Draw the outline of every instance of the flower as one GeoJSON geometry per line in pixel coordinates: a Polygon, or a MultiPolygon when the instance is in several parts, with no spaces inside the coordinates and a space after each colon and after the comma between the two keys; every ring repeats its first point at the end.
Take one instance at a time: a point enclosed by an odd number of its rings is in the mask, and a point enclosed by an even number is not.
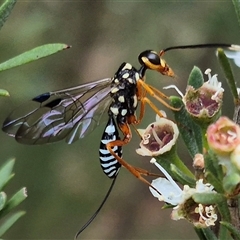
{"type": "Polygon", "coordinates": [[[205,72],[206,75],[208,75],[208,81],[204,83],[203,84],[202,86],[196,89],[192,86],[188,86],[186,92],[185,96],[182,99],[186,107],[186,109],[191,116],[192,116],[196,119],[203,119],[209,121],[207,122],[212,121],[212,120],[220,110],[222,105],[222,101],[224,89],[221,86],[221,82],[218,81],[216,73],[215,75],[211,76],[210,72],[212,71],[208,68],[205,72]]]}
{"type": "Polygon", "coordinates": [[[228,118],[226,117],[221,117],[214,123],[209,126],[206,133],[209,146],[217,155],[223,156],[227,156],[231,154],[234,150],[240,143],[240,127],[235,123],[228,118]]]}
{"type": "Polygon", "coordinates": [[[210,193],[214,192],[212,184],[207,183],[203,183],[203,179],[197,180],[195,188],[191,188],[187,185],[184,185],[183,190],[180,188],[172,178],[160,164],[155,161],[157,160],[153,158],[150,162],[155,164],[155,166],[159,168],[161,172],[165,175],[166,179],[162,178],[158,178],[152,181],[151,185],[155,188],[149,187],[150,191],[159,201],[163,201],[174,206],[171,216],[172,220],[186,219],[194,225],[198,227],[206,227],[210,226],[215,225],[215,221],[217,220],[217,216],[215,206],[197,203],[193,200],[193,195],[196,193],[210,193]],[[157,193],[154,188],[159,191],[157,193]]]}
{"type": "Polygon", "coordinates": [[[151,123],[145,130],[143,129],[138,129],[138,131],[142,137],[142,141],[140,143],[140,148],[135,151],[140,155],[145,156],[157,156],[166,152],[170,151],[170,150],[175,144],[178,137],[179,133],[177,126],[174,122],[166,118],[159,118],[157,115],[156,122],[151,123]]]}

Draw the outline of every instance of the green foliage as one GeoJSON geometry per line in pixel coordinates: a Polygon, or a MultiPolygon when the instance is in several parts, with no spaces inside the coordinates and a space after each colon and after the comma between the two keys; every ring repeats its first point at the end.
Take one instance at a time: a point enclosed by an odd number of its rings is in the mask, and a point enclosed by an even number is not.
{"type": "MultiPolygon", "coordinates": [[[[26,188],[23,188],[18,191],[8,200],[7,195],[3,190],[5,187],[13,177],[14,175],[12,172],[15,160],[11,159],[4,164],[0,170],[0,217],[2,221],[0,225],[0,237],[21,217],[26,213],[23,211],[18,211],[8,216],[8,214],[20,204],[27,197],[26,192],[26,188]]],[[[4,62],[0,64],[0,72],[6,70],[32,62],[51,55],[65,49],[71,47],[65,44],[57,43],[55,44],[46,44],[25,52],[4,62]]],[[[6,0],[0,8],[0,29],[2,28],[15,4],[17,0],[6,0]]],[[[0,89],[0,96],[9,96],[8,90],[0,89]]]]}
{"type": "Polygon", "coordinates": [[[7,194],[3,191],[5,187],[13,177],[14,175],[12,171],[15,161],[16,160],[12,159],[8,161],[1,167],[0,172],[0,217],[2,220],[0,226],[0,237],[21,217],[26,213],[23,211],[18,211],[8,216],[9,213],[15,208],[24,200],[25,200],[27,196],[26,192],[26,188],[23,188],[18,191],[9,199],[7,198],[7,194]]]}

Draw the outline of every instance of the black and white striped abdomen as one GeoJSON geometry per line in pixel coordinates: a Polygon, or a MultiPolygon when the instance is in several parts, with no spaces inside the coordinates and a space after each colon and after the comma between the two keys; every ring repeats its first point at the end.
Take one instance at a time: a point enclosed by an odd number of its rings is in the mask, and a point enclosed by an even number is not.
{"type": "MultiPolygon", "coordinates": [[[[115,140],[119,140],[120,138],[119,134],[114,118],[110,116],[107,124],[103,133],[100,145],[99,154],[101,166],[105,174],[110,178],[114,178],[117,174],[120,169],[121,165],[115,157],[107,150],[106,145],[106,144],[115,140]]],[[[120,157],[122,157],[122,147],[116,146],[115,147],[111,149],[120,157]]]]}

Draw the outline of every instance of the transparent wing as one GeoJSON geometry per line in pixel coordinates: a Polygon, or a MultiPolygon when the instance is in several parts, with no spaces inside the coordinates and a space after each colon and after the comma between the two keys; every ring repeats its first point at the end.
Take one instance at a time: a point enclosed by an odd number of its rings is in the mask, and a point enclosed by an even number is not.
{"type": "Polygon", "coordinates": [[[29,102],[14,110],[3,123],[3,131],[12,136],[20,143],[29,144],[43,144],[58,141],[66,138],[66,142],[70,144],[76,140],[84,137],[94,129],[100,122],[100,120],[108,108],[111,101],[111,98],[109,94],[111,87],[111,78],[108,78],[81,85],[76,87],[58,91],[45,93],[34,98],[29,102]]]}

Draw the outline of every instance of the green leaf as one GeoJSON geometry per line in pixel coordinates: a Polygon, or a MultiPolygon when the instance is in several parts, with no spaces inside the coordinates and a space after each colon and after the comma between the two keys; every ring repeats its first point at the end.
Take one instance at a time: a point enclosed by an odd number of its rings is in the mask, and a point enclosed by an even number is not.
{"type": "Polygon", "coordinates": [[[232,173],[225,176],[223,180],[223,188],[225,189],[226,193],[229,193],[230,194],[236,190],[240,182],[240,177],[239,172],[232,172],[232,173]]]}
{"type": "Polygon", "coordinates": [[[0,64],[0,71],[2,71],[28,63],[53,54],[66,49],[70,48],[70,46],[65,44],[55,43],[57,44],[49,44],[43,45],[23,53],[19,55],[0,64]]]}
{"type": "Polygon", "coordinates": [[[11,210],[17,206],[24,200],[27,198],[26,189],[27,188],[23,188],[21,189],[11,197],[7,203],[4,208],[0,213],[0,217],[4,216],[5,215],[11,211],[11,210]]]}
{"type": "Polygon", "coordinates": [[[198,236],[199,240],[207,240],[203,231],[203,228],[194,227],[194,229],[196,233],[198,236]]]}
{"type": "Polygon", "coordinates": [[[6,97],[10,96],[9,92],[7,90],[1,89],[0,90],[0,96],[3,96],[5,97],[8,96],[6,97]]]}
{"type": "Polygon", "coordinates": [[[179,131],[188,150],[192,158],[198,153],[202,153],[202,133],[201,129],[199,125],[195,124],[187,112],[181,99],[181,98],[175,96],[171,96],[170,99],[171,105],[176,108],[182,108],[178,111],[173,111],[174,117],[179,129],[179,131]]]}
{"type": "Polygon", "coordinates": [[[2,236],[16,221],[26,213],[23,211],[19,211],[15,213],[6,219],[5,219],[4,223],[0,226],[0,237],[2,237],[2,236]]]}
{"type": "Polygon", "coordinates": [[[7,18],[10,14],[16,2],[16,0],[5,0],[5,2],[1,5],[0,10],[0,30],[6,21],[7,19],[7,18]]]}
{"type": "Polygon", "coordinates": [[[219,222],[228,229],[232,236],[234,236],[234,239],[236,239],[240,240],[240,233],[238,229],[233,226],[233,225],[228,222],[222,221],[219,222]]]}
{"type": "Polygon", "coordinates": [[[233,240],[233,239],[230,234],[228,230],[225,226],[221,225],[219,226],[218,239],[223,240],[227,239],[228,240],[233,240]]]}
{"type": "MultiPolygon", "coordinates": [[[[196,184],[196,180],[193,178],[192,178],[185,174],[181,171],[173,164],[171,164],[171,173],[172,173],[171,175],[175,180],[184,185],[187,185],[193,188],[194,188],[196,184]]],[[[194,175],[193,176],[194,178],[194,175]]]]}
{"type": "Polygon", "coordinates": [[[219,193],[224,193],[224,190],[222,184],[216,177],[217,176],[212,173],[213,172],[206,171],[205,176],[207,180],[207,182],[214,186],[215,190],[219,193]]]}
{"type": "Polygon", "coordinates": [[[203,192],[201,193],[197,193],[193,194],[192,198],[193,198],[195,202],[207,205],[211,205],[213,204],[215,205],[217,203],[221,203],[226,200],[222,195],[214,192],[203,192]]]}
{"type": "Polygon", "coordinates": [[[164,153],[156,157],[157,160],[166,171],[172,176],[171,168],[171,164],[175,165],[179,170],[180,171],[184,174],[190,178],[194,178],[194,176],[192,172],[189,169],[179,157],[177,154],[176,149],[176,145],[174,145],[171,149],[171,150],[164,153]]]}
{"type": "Polygon", "coordinates": [[[223,49],[218,49],[217,52],[218,59],[223,70],[229,87],[231,91],[235,101],[237,101],[238,97],[237,87],[234,78],[229,61],[224,52],[223,49]]]}
{"type": "Polygon", "coordinates": [[[15,161],[15,159],[12,159],[8,161],[1,167],[0,172],[0,190],[2,190],[2,189],[6,184],[13,176],[12,171],[15,161]]]}
{"type": "Polygon", "coordinates": [[[219,165],[219,162],[216,156],[213,152],[209,151],[204,155],[204,158],[206,172],[205,175],[207,179],[208,182],[212,184],[218,193],[224,193],[224,190],[222,185],[223,173],[222,167],[223,166],[219,165]]]}
{"type": "Polygon", "coordinates": [[[5,192],[0,192],[0,212],[4,207],[5,205],[7,200],[7,196],[5,192]]]}
{"type": "Polygon", "coordinates": [[[218,239],[210,228],[202,228],[202,231],[204,235],[206,240],[218,240],[218,239]]]}
{"type": "Polygon", "coordinates": [[[232,0],[234,6],[238,21],[238,22],[240,26],[240,1],[238,0],[232,0]]]}
{"type": "Polygon", "coordinates": [[[198,67],[194,66],[189,76],[188,81],[188,85],[195,87],[193,88],[196,89],[197,89],[203,85],[204,81],[203,75],[201,70],[198,67]]]}

